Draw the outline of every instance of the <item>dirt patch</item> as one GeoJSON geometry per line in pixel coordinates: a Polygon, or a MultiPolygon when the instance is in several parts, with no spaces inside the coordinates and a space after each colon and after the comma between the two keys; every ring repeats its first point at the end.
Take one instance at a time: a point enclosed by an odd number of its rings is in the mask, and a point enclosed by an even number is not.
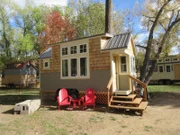
{"type": "Polygon", "coordinates": [[[45,105],[41,107],[38,111],[30,115],[13,115],[13,105],[0,105],[0,134],[7,135],[13,134],[32,135],[32,134],[39,135],[44,135],[48,134],[59,135],[100,135],[98,134],[109,135],[109,134],[116,135],[123,134],[149,135],[155,134],[162,135],[166,135],[173,134],[175,135],[180,133],[180,93],[153,93],[148,107],[143,116],[144,117],[138,116],[133,112],[129,111],[129,112],[122,111],[124,110],[112,109],[108,110],[106,106],[97,106],[95,110],[87,109],[89,110],[83,111],[80,109],[72,110],[71,107],[68,111],[65,107],[60,111],[57,110],[57,106],[55,106],[55,103],[51,105],[45,105]]]}

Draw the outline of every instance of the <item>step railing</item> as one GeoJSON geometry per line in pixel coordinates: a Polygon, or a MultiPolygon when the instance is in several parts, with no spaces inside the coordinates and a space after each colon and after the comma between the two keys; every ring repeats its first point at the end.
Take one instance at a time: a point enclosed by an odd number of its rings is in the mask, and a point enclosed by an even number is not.
{"type": "MultiPolygon", "coordinates": [[[[131,83],[132,87],[134,86],[133,83],[133,82],[134,81],[140,84],[144,89],[143,94],[143,100],[146,101],[147,101],[147,85],[138,79],[130,75],[129,76],[131,80],[131,83]],[[133,80],[133,81],[132,81],[132,80],[133,80]]],[[[134,89],[132,88],[132,92],[133,93],[134,93],[134,89]]]]}
{"type": "Polygon", "coordinates": [[[112,95],[112,91],[113,77],[115,76],[111,76],[111,77],[107,86],[108,94],[108,106],[110,106],[110,99],[112,95]]]}

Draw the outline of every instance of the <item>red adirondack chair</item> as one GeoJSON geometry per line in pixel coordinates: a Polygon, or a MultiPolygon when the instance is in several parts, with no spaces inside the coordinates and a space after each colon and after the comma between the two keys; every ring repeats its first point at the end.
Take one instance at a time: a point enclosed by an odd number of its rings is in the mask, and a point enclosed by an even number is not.
{"type": "Polygon", "coordinates": [[[60,106],[68,106],[69,105],[70,106],[72,98],[73,97],[69,96],[67,90],[64,88],[62,88],[59,92],[59,96],[57,97],[58,105],[58,110],[60,110],[60,106]]]}
{"type": "Polygon", "coordinates": [[[82,108],[84,111],[84,107],[87,106],[93,106],[94,109],[95,107],[95,105],[96,97],[94,93],[94,90],[90,88],[89,87],[86,91],[85,96],[81,98],[82,104],[82,108]]]}

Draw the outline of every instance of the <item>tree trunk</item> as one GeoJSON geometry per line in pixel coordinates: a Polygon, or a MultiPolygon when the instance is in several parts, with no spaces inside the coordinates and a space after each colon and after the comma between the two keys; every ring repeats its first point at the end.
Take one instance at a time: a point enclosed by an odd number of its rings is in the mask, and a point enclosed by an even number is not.
{"type": "MultiPolygon", "coordinates": [[[[145,81],[147,72],[149,63],[151,51],[153,39],[154,31],[158,23],[158,21],[163,11],[166,6],[171,0],[167,0],[169,1],[165,2],[158,12],[157,16],[156,16],[152,26],[149,33],[149,36],[147,44],[146,52],[145,57],[143,62],[143,66],[141,70],[140,76],[140,80],[143,82],[148,82],[146,81],[145,81]]],[[[151,76],[147,77],[150,78],[150,77],[151,76]]]]}
{"type": "Polygon", "coordinates": [[[106,9],[105,22],[105,33],[112,33],[112,0],[106,0],[106,9]]]}

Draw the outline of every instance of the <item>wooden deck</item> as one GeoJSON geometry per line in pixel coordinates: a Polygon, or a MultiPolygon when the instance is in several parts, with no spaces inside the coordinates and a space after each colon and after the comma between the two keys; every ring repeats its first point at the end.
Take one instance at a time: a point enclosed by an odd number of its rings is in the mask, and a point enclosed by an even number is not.
{"type": "Polygon", "coordinates": [[[113,96],[114,98],[123,99],[128,99],[132,100],[137,96],[135,94],[131,94],[127,96],[113,96]]]}
{"type": "Polygon", "coordinates": [[[122,104],[126,104],[139,105],[141,103],[142,99],[143,98],[137,98],[132,101],[127,101],[115,100],[110,101],[112,102],[122,104]]]}
{"type": "Polygon", "coordinates": [[[109,107],[121,109],[127,109],[134,110],[138,110],[142,111],[146,109],[148,104],[148,102],[143,102],[145,101],[141,102],[142,103],[138,106],[137,107],[133,106],[128,106],[114,105],[110,105],[109,107]]]}

